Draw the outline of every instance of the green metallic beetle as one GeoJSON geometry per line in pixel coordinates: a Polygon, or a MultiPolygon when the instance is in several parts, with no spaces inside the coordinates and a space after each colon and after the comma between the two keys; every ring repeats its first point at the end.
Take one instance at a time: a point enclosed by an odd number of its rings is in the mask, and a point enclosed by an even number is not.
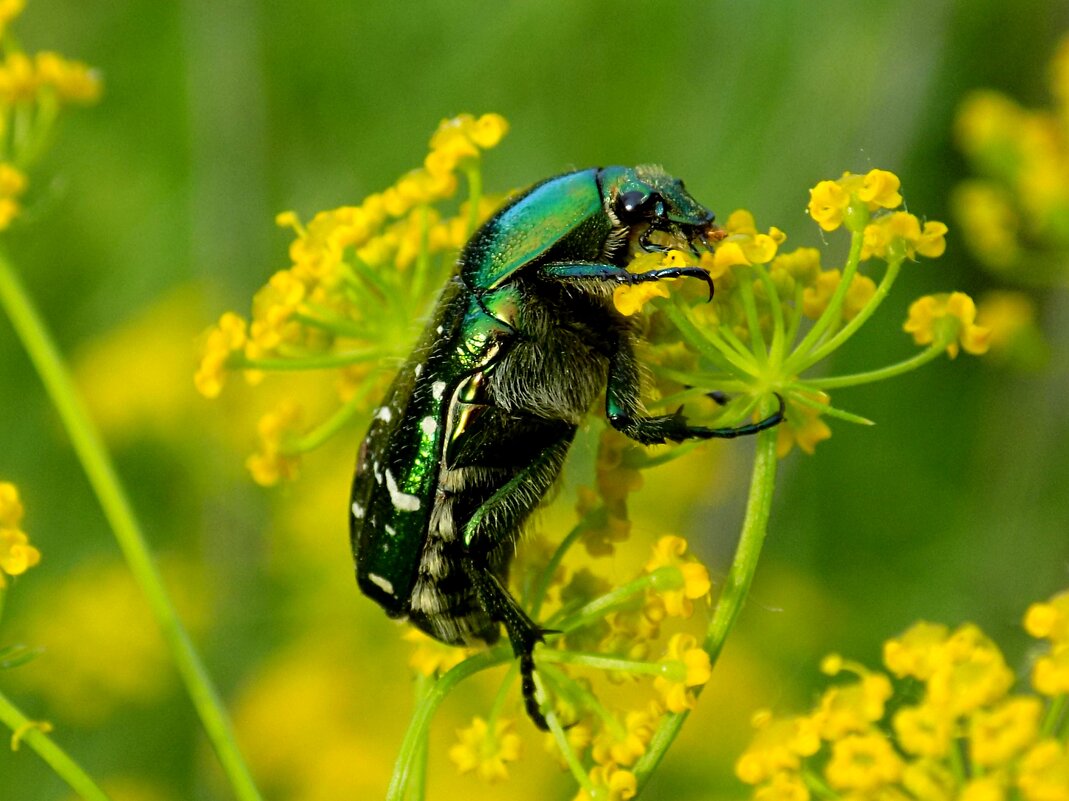
{"type": "Polygon", "coordinates": [[[714,215],[691,197],[681,182],[654,166],[585,169],[547,179],[514,198],[474,233],[460,255],[457,271],[444,288],[426,330],[377,411],[359,453],[351,496],[350,532],[359,587],[392,617],[405,618],[432,637],[455,646],[497,642],[503,623],[521,667],[523,693],[529,717],[543,730],[547,726],[535,696],[533,649],[545,634],[507,591],[507,573],[521,527],[555,481],[580,422],[603,390],[609,424],[642,444],[753,434],[781,422],[783,409],[755,424],[732,428],[690,426],[682,415],[646,416],[642,412],[635,323],[613,308],[614,286],[691,276],[713,284],[706,270],[696,267],[663,268],[633,275],[623,267],[635,250],[665,250],[664,241],[691,247],[711,230],[714,215]]]}

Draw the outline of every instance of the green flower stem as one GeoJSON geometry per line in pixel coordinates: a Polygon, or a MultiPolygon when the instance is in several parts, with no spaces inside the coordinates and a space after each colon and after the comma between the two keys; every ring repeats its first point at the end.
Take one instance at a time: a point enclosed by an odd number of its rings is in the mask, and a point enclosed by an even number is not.
{"type": "Polygon", "coordinates": [[[796,405],[804,406],[815,410],[822,414],[856,424],[863,425],[875,425],[875,421],[836,408],[808,397],[806,392],[819,391],[804,384],[795,384],[801,391],[793,393],[790,401],[796,405]]]}
{"type": "Polygon", "coordinates": [[[821,798],[831,801],[841,798],[839,794],[828,786],[821,776],[808,766],[802,768],[801,775],[803,780],[806,785],[813,793],[821,798]]]}
{"type": "Polygon", "coordinates": [[[14,732],[19,734],[19,742],[30,746],[84,801],[110,801],[109,797],[69,755],[17,708],[0,691],[0,720],[14,732]]]}
{"type": "MultiPolygon", "coordinates": [[[[739,281],[739,288],[751,341],[754,345],[752,351],[760,364],[767,363],[768,353],[758,318],[758,314],[753,289],[753,284],[751,280],[739,281]]],[[[761,268],[753,268],[759,271],[761,268]]]]}
{"type": "Polygon", "coordinates": [[[487,724],[489,732],[494,732],[496,723],[502,712],[512,686],[519,675],[519,661],[515,660],[510,666],[503,679],[489,711],[487,715],[487,724]]]}
{"type": "Polygon", "coordinates": [[[1062,693],[1052,699],[1047,709],[1041,725],[1041,738],[1056,736],[1059,730],[1059,722],[1069,726],[1069,715],[1066,711],[1069,706],[1069,693],[1062,693]],[[1062,721],[1063,715],[1067,720],[1062,721]]]}
{"type": "MultiPolygon", "coordinates": [[[[423,801],[426,794],[427,767],[429,752],[429,729],[421,739],[413,758],[412,768],[406,790],[405,801],[423,801]]],[[[420,704],[433,685],[432,679],[419,672],[414,683],[416,703],[420,704]]]]}
{"type": "MultiPolygon", "coordinates": [[[[703,645],[714,666],[737,618],[747,595],[755,573],[769,520],[777,467],[776,447],[777,435],[775,428],[758,433],[750,491],[742,531],[733,562],[717,602],[703,645]]],[[[668,714],[655,731],[648,748],[634,768],[639,794],[673,743],[687,717],[688,712],[668,714]]],[[[762,414],[771,413],[771,399],[764,399],[762,414]]]]}
{"type": "Polygon", "coordinates": [[[601,619],[609,612],[628,603],[633,597],[651,587],[655,581],[654,574],[646,574],[635,579],[588,603],[571,614],[565,615],[562,619],[550,621],[550,627],[566,633],[582,628],[590,623],[601,619]]]}
{"type": "Polygon", "coordinates": [[[838,388],[852,386],[884,380],[913,370],[931,361],[946,352],[948,342],[937,340],[926,349],[910,359],[882,368],[867,372],[849,375],[815,379],[811,379],[807,382],[820,389],[838,388]]]}
{"type": "Polygon", "coordinates": [[[596,695],[562,671],[547,663],[539,666],[539,671],[549,678],[554,685],[562,687],[560,694],[574,698],[576,703],[593,712],[613,734],[617,739],[622,740],[628,735],[626,729],[617,716],[612,713],[597,699],[596,695]]]}
{"type": "Polygon", "coordinates": [[[239,352],[232,353],[227,362],[227,366],[234,369],[293,371],[328,369],[353,365],[378,360],[386,356],[387,352],[381,349],[366,350],[297,358],[248,358],[239,352]]]}
{"type": "Polygon", "coordinates": [[[801,282],[796,282],[793,301],[793,305],[789,307],[790,313],[790,319],[785,336],[785,346],[788,347],[796,341],[804,314],[804,288],[801,282]]]}
{"type": "Polygon", "coordinates": [[[463,680],[483,670],[509,661],[513,658],[508,647],[499,647],[476,654],[460,663],[438,678],[429,688],[415,710],[401,745],[386,796],[386,801],[401,801],[406,798],[407,790],[417,771],[416,761],[427,738],[430,723],[437,708],[452,689],[463,680]]]}
{"type": "Polygon", "coordinates": [[[306,308],[308,312],[296,312],[292,315],[292,319],[308,327],[324,331],[331,334],[357,338],[364,338],[368,332],[364,327],[356,325],[351,321],[331,314],[321,307],[311,304],[303,304],[302,308],[306,308]]]}
{"type": "Polygon", "coordinates": [[[545,567],[540,573],[538,582],[532,595],[529,609],[532,619],[537,620],[550,585],[557,570],[566,554],[587,528],[590,515],[590,513],[573,528],[556,549],[545,567]]]}
{"type": "Polygon", "coordinates": [[[334,414],[321,424],[293,442],[290,446],[283,449],[285,454],[295,454],[304,453],[316,449],[345,427],[361,408],[373,386],[373,382],[365,382],[358,391],[354,393],[353,397],[337,410],[334,414]]]}
{"type": "Polygon", "coordinates": [[[765,265],[758,265],[755,269],[768,297],[772,312],[773,322],[773,332],[770,353],[770,362],[773,367],[777,367],[782,361],[787,341],[786,336],[786,329],[783,309],[779,293],[765,265]]]}
{"type": "Polygon", "coordinates": [[[573,776],[581,788],[586,791],[587,795],[592,798],[597,797],[597,792],[591,780],[567,738],[567,734],[560,722],[555,712],[551,709],[545,716],[551,732],[573,776]]]}
{"type": "MultiPolygon", "coordinates": [[[[693,392],[698,395],[705,395],[707,391],[703,387],[715,387],[725,392],[735,393],[748,391],[752,388],[752,384],[738,380],[733,374],[722,374],[699,371],[692,372],[670,368],[658,365],[651,365],[649,369],[653,375],[693,387],[685,392],[693,392]]],[[[668,401],[664,397],[648,403],[667,405],[668,401]]]]}
{"type": "Polygon", "coordinates": [[[429,235],[430,229],[430,206],[423,203],[420,207],[420,246],[414,267],[409,289],[410,302],[413,308],[418,308],[423,298],[424,288],[429,271],[430,261],[429,235]]]}
{"type": "Polygon", "coordinates": [[[799,373],[797,365],[807,358],[808,354],[818,343],[820,339],[834,323],[840,320],[843,300],[858,269],[864,237],[861,231],[851,233],[851,246],[848,258],[838,285],[827,306],[785,363],[784,372],[789,375],[799,373]]]}
{"type": "MultiPolygon", "coordinates": [[[[3,614],[7,591],[7,586],[0,586],[0,622],[2,622],[3,614]]],[[[4,580],[2,576],[0,576],[0,580],[4,580]]]]}
{"type": "Polygon", "coordinates": [[[133,575],[143,593],[169,647],[174,661],[210,740],[238,798],[244,801],[259,801],[260,797],[239,751],[222,704],[168,596],[143,534],[101,439],[90,419],[62,357],[5,255],[0,254],[0,301],[37,370],[57,410],[133,575]]]}
{"type": "Polygon", "coordinates": [[[544,662],[580,665],[608,671],[622,671],[651,676],[666,676],[670,667],[670,663],[657,663],[608,657],[599,654],[546,648],[541,648],[538,653],[538,662],[544,662]]]}
{"type": "Polygon", "coordinates": [[[826,342],[819,346],[801,361],[794,372],[799,373],[816,363],[822,360],[837,349],[859,329],[867,321],[880,305],[890,290],[900,270],[904,259],[900,258],[888,263],[887,269],[873,296],[861,311],[830,339],[826,342]]]}
{"type": "Polygon", "coordinates": [[[723,341],[720,334],[726,333],[726,329],[714,330],[700,330],[690,319],[677,300],[660,305],[669,319],[687,342],[719,368],[735,373],[756,377],[757,371],[751,354],[743,355],[723,341]]]}

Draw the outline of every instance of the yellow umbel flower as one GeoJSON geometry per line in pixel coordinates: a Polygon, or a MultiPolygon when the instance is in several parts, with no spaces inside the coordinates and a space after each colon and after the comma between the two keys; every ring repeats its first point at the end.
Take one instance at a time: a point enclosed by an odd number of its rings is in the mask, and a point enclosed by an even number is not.
{"type": "Polygon", "coordinates": [[[487,721],[480,717],[476,716],[469,727],[457,731],[459,741],[449,751],[449,757],[460,773],[475,772],[481,779],[493,783],[508,777],[507,763],[517,761],[521,754],[521,740],[513,730],[514,725],[511,720],[500,718],[495,721],[492,732],[487,721]]]}
{"type": "Polygon", "coordinates": [[[948,294],[929,295],[916,300],[911,306],[903,330],[911,334],[918,345],[929,345],[935,342],[937,337],[946,342],[946,351],[950,358],[956,358],[960,348],[973,355],[985,354],[989,347],[990,332],[987,328],[976,324],[977,313],[974,301],[963,293],[956,292],[948,294]]]}
{"type": "Polygon", "coordinates": [[[874,169],[862,176],[846,172],[836,181],[822,181],[810,190],[809,215],[826,231],[834,231],[844,223],[852,199],[857,201],[868,211],[897,208],[902,202],[900,191],[900,180],[895,174],[885,170],[874,169]]]}
{"type": "Polygon", "coordinates": [[[666,536],[659,539],[653,547],[653,557],[646,563],[645,570],[650,573],[665,567],[673,567],[679,571],[681,579],[677,588],[671,589],[655,590],[663,602],[667,614],[676,617],[690,617],[693,611],[693,601],[706,597],[712,588],[707,569],[693,558],[683,559],[687,549],[687,541],[677,536],[666,536]]]}
{"type": "Polygon", "coordinates": [[[711,676],[711,665],[708,653],[699,647],[693,635],[681,633],[673,636],[669,641],[667,651],[661,662],[664,666],[664,673],[654,679],[654,689],[662,695],[666,707],[669,711],[678,713],[694,708],[696,701],[694,689],[703,686],[711,676]]]}

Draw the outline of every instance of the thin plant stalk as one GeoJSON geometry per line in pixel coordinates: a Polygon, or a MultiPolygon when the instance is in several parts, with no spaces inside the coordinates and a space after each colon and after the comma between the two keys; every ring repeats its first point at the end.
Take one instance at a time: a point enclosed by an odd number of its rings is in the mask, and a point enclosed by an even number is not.
{"type": "MultiPolygon", "coordinates": [[[[748,593],[755,573],[768,524],[777,468],[776,443],[778,434],[774,428],[759,433],[744,523],[734,559],[719,597],[703,645],[714,666],[737,619],[748,593]]],[[[674,741],[687,717],[689,712],[667,714],[654,734],[646,752],[636,764],[634,769],[639,793],[648,781],[674,741]]],[[[771,413],[770,401],[763,403],[763,414],[771,413]]]]}
{"type": "Polygon", "coordinates": [[[76,389],[68,369],[43,321],[23,287],[12,264],[4,254],[0,253],[0,303],[9,317],[57,410],[133,575],[150,607],[207,734],[237,797],[243,801],[260,801],[261,797],[242,758],[222,703],[164,587],[161,576],[108,453],[76,389]]]}
{"type": "Polygon", "coordinates": [[[64,780],[84,801],[110,801],[109,797],[94,781],[77,762],[72,759],[42,728],[24,714],[0,691],[0,720],[15,733],[11,748],[15,748],[15,737],[19,744],[25,744],[40,756],[58,776],[64,780]]]}

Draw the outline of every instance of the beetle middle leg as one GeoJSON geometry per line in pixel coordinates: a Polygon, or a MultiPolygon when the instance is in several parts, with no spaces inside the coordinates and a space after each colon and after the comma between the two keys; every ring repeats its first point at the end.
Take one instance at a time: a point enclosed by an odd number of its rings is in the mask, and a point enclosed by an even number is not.
{"type": "Polygon", "coordinates": [[[610,356],[609,373],[606,395],[606,415],[612,426],[630,438],[644,445],[662,444],[669,440],[677,442],[692,439],[732,438],[754,434],[779,424],[784,418],[784,400],[777,392],[778,410],[760,421],[742,426],[718,428],[690,425],[679,409],[671,415],[646,416],[641,413],[639,368],[629,338],[622,335],[614,353],[610,356]]]}

